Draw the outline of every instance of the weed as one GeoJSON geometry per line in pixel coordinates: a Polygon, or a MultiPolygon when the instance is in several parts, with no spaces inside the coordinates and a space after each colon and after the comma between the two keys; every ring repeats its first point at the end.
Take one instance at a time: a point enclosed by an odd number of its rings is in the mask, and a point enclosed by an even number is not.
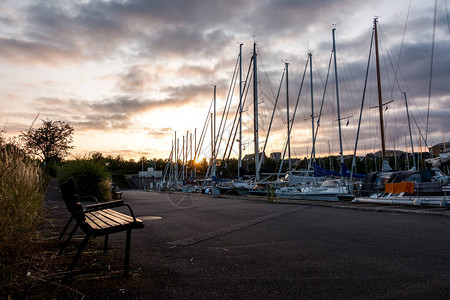
{"type": "Polygon", "coordinates": [[[41,212],[44,194],[48,182],[39,163],[27,156],[23,150],[14,142],[4,143],[2,138],[2,143],[0,143],[0,277],[8,272],[8,265],[15,259],[20,256],[22,250],[25,249],[41,212]]]}

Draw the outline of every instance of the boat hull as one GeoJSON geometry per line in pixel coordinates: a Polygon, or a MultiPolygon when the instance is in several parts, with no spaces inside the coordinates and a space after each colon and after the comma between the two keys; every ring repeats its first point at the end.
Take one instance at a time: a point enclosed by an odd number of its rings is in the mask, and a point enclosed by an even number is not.
{"type": "Polygon", "coordinates": [[[413,197],[405,196],[386,196],[382,197],[357,197],[352,201],[355,203],[369,203],[392,204],[414,205],[419,206],[427,206],[444,207],[448,206],[448,201],[446,196],[423,196],[417,197],[411,196],[413,197]]]}

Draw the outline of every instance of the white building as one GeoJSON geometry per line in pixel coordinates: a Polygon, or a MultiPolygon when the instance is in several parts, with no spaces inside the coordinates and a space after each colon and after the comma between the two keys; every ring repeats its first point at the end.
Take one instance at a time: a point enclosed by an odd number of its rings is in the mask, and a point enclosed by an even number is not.
{"type": "Polygon", "coordinates": [[[154,168],[152,167],[150,167],[146,170],[148,171],[140,171],[139,173],[139,177],[142,178],[162,178],[162,171],[160,170],[154,170],[154,168]]]}

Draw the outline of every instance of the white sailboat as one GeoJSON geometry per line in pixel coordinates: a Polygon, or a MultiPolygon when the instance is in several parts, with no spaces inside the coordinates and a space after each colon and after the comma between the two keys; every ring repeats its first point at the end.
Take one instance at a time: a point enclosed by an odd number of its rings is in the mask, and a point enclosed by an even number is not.
{"type": "MultiPolygon", "coordinates": [[[[336,51],[335,42],[335,27],[332,31],[333,41],[333,55],[334,59],[335,81],[337,107],[340,150],[340,158],[341,166],[340,173],[341,179],[330,179],[324,181],[318,186],[315,157],[315,144],[317,133],[314,128],[314,115],[312,79],[312,54],[309,53],[310,72],[311,82],[311,98],[312,126],[313,146],[309,170],[312,162],[314,170],[314,172],[307,171],[304,180],[305,183],[311,172],[313,180],[313,184],[304,184],[301,186],[295,186],[281,187],[275,190],[276,197],[305,200],[320,200],[329,201],[350,200],[354,198],[353,190],[353,186],[348,184],[344,179],[344,166],[342,140],[341,129],[341,121],[339,101],[339,95],[337,71],[336,51]]],[[[319,116],[320,119],[321,112],[319,116]]]]}

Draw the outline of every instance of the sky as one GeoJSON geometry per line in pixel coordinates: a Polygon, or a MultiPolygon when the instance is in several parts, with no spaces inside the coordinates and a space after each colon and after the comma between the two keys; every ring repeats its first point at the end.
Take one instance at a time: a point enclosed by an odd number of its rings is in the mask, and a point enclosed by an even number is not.
{"type": "MultiPolygon", "coordinates": [[[[38,127],[44,119],[69,123],[75,129],[72,155],[79,156],[95,152],[132,159],[147,158],[168,158],[176,131],[181,149],[183,136],[196,131],[199,140],[213,96],[214,86],[217,86],[217,124],[220,123],[239,53],[239,44],[243,43],[242,60],[245,80],[253,50],[253,43],[257,43],[259,105],[260,147],[263,147],[277,93],[285,67],[289,62],[289,100],[290,122],[294,124],[291,135],[291,156],[304,157],[312,150],[311,111],[311,85],[312,89],[315,127],[323,98],[323,108],[316,143],[316,152],[318,156],[339,153],[339,145],[336,86],[338,87],[344,154],[353,153],[360,112],[374,18],[378,16],[382,90],[384,107],[387,149],[410,150],[408,125],[403,91],[407,96],[412,122],[412,136],[415,148],[424,147],[425,136],[429,146],[450,139],[450,33],[447,0],[437,0],[435,28],[434,23],[435,1],[296,0],[237,1],[201,0],[184,1],[178,0],[150,1],[141,0],[95,1],[0,0],[0,128],[6,131],[6,136],[16,136],[31,126],[38,127]],[[333,65],[326,81],[332,46],[332,28],[335,32],[338,86],[333,65]],[[309,51],[312,55],[312,86],[308,67],[300,96],[299,91],[309,51]],[[296,117],[292,120],[297,98],[299,102],[296,117]],[[433,53],[433,27],[435,33],[433,53]]],[[[374,60],[372,54],[370,64],[358,146],[358,155],[380,150],[379,128],[374,60]]],[[[283,81],[273,123],[267,143],[266,153],[283,151],[286,139],[287,88],[283,81]]],[[[253,91],[250,87],[244,108],[243,123],[243,154],[253,153],[253,91]]],[[[231,107],[219,152],[224,150],[239,99],[236,84],[231,102],[231,107]]],[[[207,133],[201,151],[201,157],[209,157],[211,141],[207,133]]],[[[231,155],[237,156],[236,144],[231,155]]]]}

